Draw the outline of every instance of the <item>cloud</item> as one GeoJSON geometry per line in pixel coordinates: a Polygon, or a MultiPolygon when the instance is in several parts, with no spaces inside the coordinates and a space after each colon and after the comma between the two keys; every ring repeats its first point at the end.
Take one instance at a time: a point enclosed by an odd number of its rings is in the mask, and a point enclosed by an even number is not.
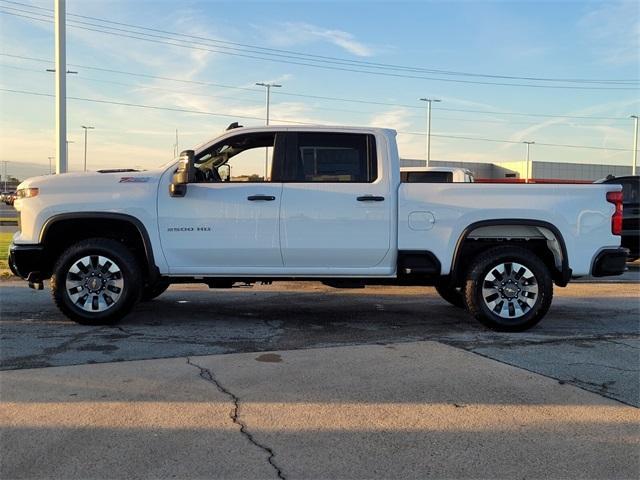
{"type": "Polygon", "coordinates": [[[335,45],[353,55],[361,57],[369,57],[374,55],[373,48],[357,40],[351,33],[340,30],[325,28],[302,22],[286,22],[273,27],[265,28],[261,26],[253,26],[262,32],[267,37],[267,41],[274,46],[283,47],[289,47],[314,43],[323,42],[335,45]]]}
{"type": "Polygon", "coordinates": [[[605,63],[616,65],[636,64],[640,58],[640,7],[636,0],[627,1],[607,2],[597,5],[579,20],[578,26],[584,33],[588,42],[593,45],[593,50],[601,59],[605,63]]]}

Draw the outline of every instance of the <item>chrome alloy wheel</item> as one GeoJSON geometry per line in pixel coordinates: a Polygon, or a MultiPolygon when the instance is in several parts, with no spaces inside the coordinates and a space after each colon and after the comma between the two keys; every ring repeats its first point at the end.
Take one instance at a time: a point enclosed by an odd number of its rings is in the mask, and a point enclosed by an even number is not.
{"type": "Polygon", "coordinates": [[[66,277],[66,290],[69,297],[76,306],[88,312],[96,313],[105,311],[117,303],[122,294],[124,285],[123,276],[119,266],[112,260],[106,257],[97,255],[89,255],[81,258],[70,267],[66,277]]]}
{"type": "Polygon", "coordinates": [[[515,319],[523,316],[534,306],[538,296],[538,283],[534,274],[526,267],[516,262],[505,262],[493,267],[486,275],[483,281],[482,296],[487,307],[494,313],[502,318],[515,319]]]}

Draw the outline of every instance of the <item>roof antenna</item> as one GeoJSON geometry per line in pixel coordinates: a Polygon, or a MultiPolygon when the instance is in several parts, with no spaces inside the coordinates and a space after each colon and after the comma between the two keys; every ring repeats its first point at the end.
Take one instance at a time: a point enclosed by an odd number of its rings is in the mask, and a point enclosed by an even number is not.
{"type": "Polygon", "coordinates": [[[227,131],[238,128],[242,128],[243,126],[238,124],[238,122],[233,122],[227,127],[226,131],[227,131]]]}

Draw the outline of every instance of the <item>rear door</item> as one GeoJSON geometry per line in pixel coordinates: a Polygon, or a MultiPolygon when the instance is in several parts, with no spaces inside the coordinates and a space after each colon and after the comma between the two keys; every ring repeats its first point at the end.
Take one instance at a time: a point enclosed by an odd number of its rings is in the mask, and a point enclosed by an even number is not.
{"type": "Polygon", "coordinates": [[[285,268],[289,270],[301,269],[310,274],[389,274],[393,269],[386,260],[390,249],[391,219],[390,208],[396,204],[390,199],[388,175],[383,175],[384,169],[374,135],[364,133],[294,132],[289,134],[287,141],[287,153],[284,166],[280,222],[281,250],[285,268]]]}

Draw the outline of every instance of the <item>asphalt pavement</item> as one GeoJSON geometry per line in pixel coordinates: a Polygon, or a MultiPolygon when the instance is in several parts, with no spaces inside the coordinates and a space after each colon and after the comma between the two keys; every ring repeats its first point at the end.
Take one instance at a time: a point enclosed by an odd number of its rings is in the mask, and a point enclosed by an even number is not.
{"type": "Polygon", "coordinates": [[[566,288],[556,288],[554,302],[548,315],[538,326],[528,332],[507,334],[489,331],[470,318],[465,312],[442,301],[432,288],[378,287],[359,290],[336,290],[317,283],[303,284],[284,283],[227,290],[211,290],[199,285],[173,286],[155,301],[141,304],[116,327],[83,327],[68,321],[53,305],[47,291],[32,291],[19,281],[0,282],[0,368],[6,370],[187,356],[305,349],[345,345],[392,344],[416,341],[433,340],[570,384],[629,405],[640,406],[640,284],[629,281],[625,283],[575,283],[566,288]]]}

